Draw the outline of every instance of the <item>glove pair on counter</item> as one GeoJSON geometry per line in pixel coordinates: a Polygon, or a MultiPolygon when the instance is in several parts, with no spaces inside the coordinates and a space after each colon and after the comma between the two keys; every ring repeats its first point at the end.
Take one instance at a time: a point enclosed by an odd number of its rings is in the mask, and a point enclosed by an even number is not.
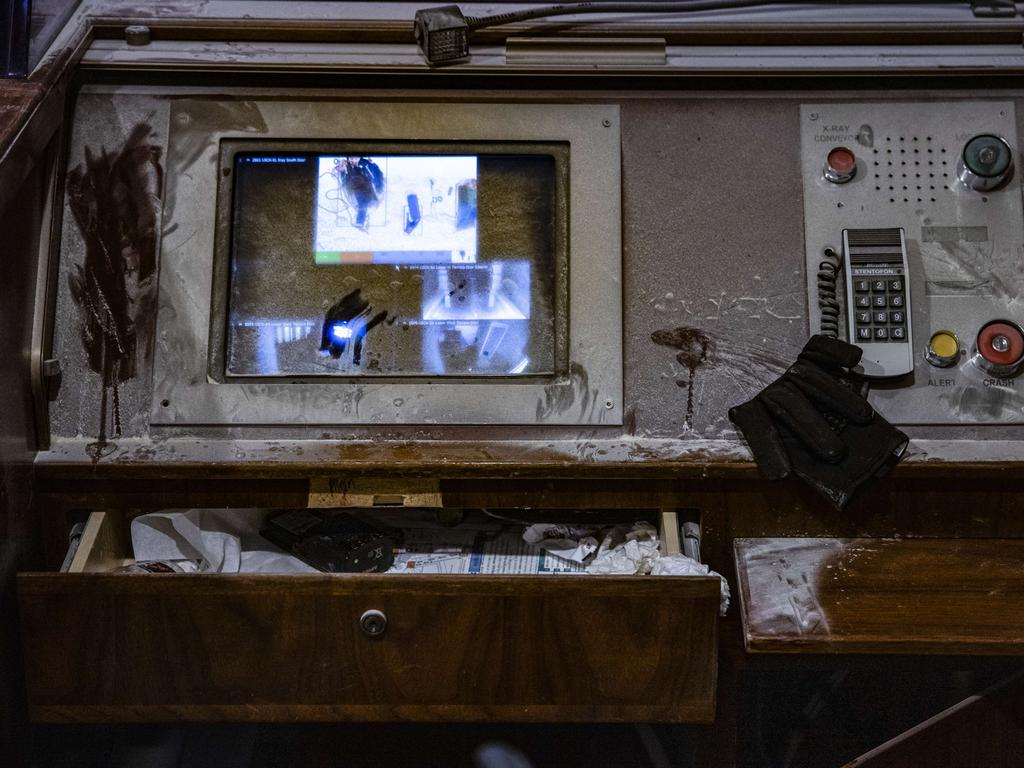
{"type": "Polygon", "coordinates": [[[908,437],[877,414],[855,387],[855,378],[851,371],[859,362],[863,352],[857,347],[835,338],[817,335],[810,339],[794,364],[779,378],[747,402],[729,409],[729,418],[743,434],[763,476],[771,480],[795,475],[803,479],[840,508],[844,508],[869,481],[882,475],[900,459],[909,441],[908,437]]]}

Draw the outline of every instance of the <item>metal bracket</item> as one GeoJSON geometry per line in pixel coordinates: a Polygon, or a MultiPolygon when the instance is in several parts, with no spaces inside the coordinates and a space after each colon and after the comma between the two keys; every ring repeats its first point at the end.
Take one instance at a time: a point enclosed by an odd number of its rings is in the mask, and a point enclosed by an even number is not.
{"type": "Polygon", "coordinates": [[[696,561],[701,562],[700,544],[701,540],[701,512],[697,509],[661,509],[662,528],[661,535],[661,556],[667,555],[682,554],[696,561]]]}
{"type": "Polygon", "coordinates": [[[701,563],[701,526],[699,522],[687,521],[682,524],[683,541],[682,542],[682,550],[683,554],[701,563]]]}
{"type": "Polygon", "coordinates": [[[309,479],[308,507],[315,508],[357,507],[401,507],[438,508],[443,506],[439,480],[434,478],[418,479],[406,479],[364,478],[344,479],[319,477],[309,479]]]}
{"type": "Polygon", "coordinates": [[[48,401],[52,402],[56,400],[62,380],[62,371],[59,359],[49,358],[43,360],[41,369],[44,386],[44,390],[48,401]]]}
{"type": "Polygon", "coordinates": [[[1016,6],[1014,0],[972,0],[971,5],[971,10],[975,17],[982,18],[1007,18],[1016,17],[1017,13],[1016,6]]]}

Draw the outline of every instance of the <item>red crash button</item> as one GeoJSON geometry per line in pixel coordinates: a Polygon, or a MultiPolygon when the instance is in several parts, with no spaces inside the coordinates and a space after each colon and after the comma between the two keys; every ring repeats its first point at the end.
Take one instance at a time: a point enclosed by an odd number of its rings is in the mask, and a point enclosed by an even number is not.
{"type": "Polygon", "coordinates": [[[989,363],[1002,366],[1013,365],[1019,361],[1024,355],[1024,335],[1018,327],[1005,322],[995,321],[984,326],[978,334],[977,344],[978,352],[989,363]]]}
{"type": "Polygon", "coordinates": [[[824,170],[824,178],[833,183],[842,184],[851,180],[855,176],[857,166],[856,157],[852,151],[845,147],[835,147],[827,154],[824,170]]]}

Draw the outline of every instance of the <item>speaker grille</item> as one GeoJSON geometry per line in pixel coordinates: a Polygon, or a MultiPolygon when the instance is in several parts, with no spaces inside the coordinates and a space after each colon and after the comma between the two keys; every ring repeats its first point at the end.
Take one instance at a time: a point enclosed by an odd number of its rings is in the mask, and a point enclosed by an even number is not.
{"type": "Polygon", "coordinates": [[[846,230],[846,239],[850,264],[883,264],[894,263],[898,264],[902,262],[902,243],[901,230],[897,228],[881,228],[877,229],[854,229],[846,230]]]}
{"type": "Polygon", "coordinates": [[[888,135],[877,137],[876,145],[872,152],[872,171],[875,188],[881,198],[895,205],[936,202],[938,198],[951,193],[950,185],[955,173],[954,169],[955,163],[943,143],[928,135],[888,135]]]}

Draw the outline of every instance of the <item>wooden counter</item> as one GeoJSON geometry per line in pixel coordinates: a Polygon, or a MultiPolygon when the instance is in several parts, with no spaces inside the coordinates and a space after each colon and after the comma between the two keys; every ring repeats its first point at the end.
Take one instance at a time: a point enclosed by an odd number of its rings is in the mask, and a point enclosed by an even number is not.
{"type": "Polygon", "coordinates": [[[1024,654],[1024,540],[765,538],[736,540],[734,546],[746,645],[749,652],[784,653],[1024,654]]]}

